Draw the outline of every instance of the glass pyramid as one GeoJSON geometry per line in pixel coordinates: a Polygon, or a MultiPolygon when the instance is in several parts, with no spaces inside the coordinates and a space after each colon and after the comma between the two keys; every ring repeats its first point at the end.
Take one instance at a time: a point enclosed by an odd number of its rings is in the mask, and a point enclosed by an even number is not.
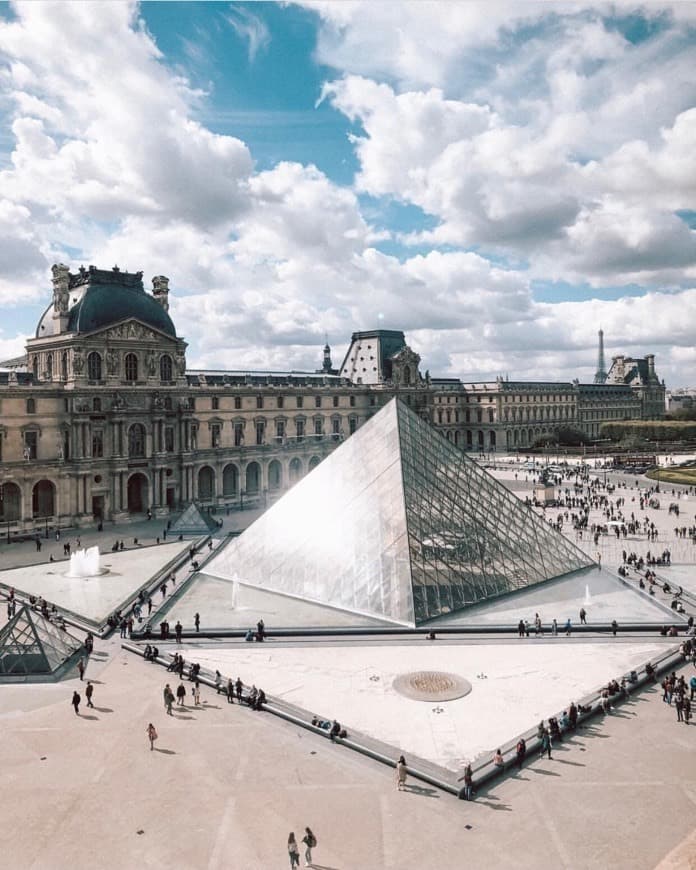
{"type": "Polygon", "coordinates": [[[173,524],[168,532],[169,536],[182,534],[195,535],[207,535],[219,528],[217,522],[211,517],[204,514],[195,502],[191,502],[173,524]]]}
{"type": "Polygon", "coordinates": [[[55,626],[41,615],[24,606],[17,613],[0,632],[0,676],[41,675],[51,675],[56,671],[76,652],[83,647],[83,642],[55,626]]]}
{"type": "Polygon", "coordinates": [[[409,626],[521,588],[530,586],[592,564],[592,559],[541,520],[528,507],[406,406],[395,398],[320,464],[206,566],[206,573],[409,626]]]}

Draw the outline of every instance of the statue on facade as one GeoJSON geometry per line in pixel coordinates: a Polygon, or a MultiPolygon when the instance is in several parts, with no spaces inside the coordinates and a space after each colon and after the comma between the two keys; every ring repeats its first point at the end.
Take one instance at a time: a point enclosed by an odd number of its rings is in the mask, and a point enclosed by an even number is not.
{"type": "Polygon", "coordinates": [[[73,354],[73,370],[78,377],[82,372],[84,368],[85,361],[83,351],[79,348],[75,348],[73,354]]]}
{"type": "Polygon", "coordinates": [[[154,377],[156,373],[157,369],[157,360],[155,352],[152,350],[148,350],[146,357],[146,366],[149,376],[154,377]]]}
{"type": "Polygon", "coordinates": [[[108,348],[106,354],[106,362],[108,375],[118,375],[119,363],[119,352],[112,348],[108,348]]]}
{"type": "Polygon", "coordinates": [[[176,355],[176,363],[180,376],[184,376],[186,371],[186,362],[185,355],[183,351],[178,351],[176,355]]]}
{"type": "Polygon", "coordinates": [[[125,402],[122,396],[118,393],[116,393],[113,398],[112,403],[112,409],[117,410],[125,408],[125,402]]]}
{"type": "Polygon", "coordinates": [[[153,409],[157,410],[161,410],[163,407],[163,401],[161,397],[157,391],[153,398],[153,409]]]}

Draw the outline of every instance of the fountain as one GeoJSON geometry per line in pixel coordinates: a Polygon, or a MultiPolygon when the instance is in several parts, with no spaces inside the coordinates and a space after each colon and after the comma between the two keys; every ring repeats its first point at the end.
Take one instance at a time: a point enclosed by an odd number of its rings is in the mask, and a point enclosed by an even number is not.
{"type": "Polygon", "coordinates": [[[90,548],[78,550],[71,554],[70,559],[70,567],[67,576],[73,578],[87,578],[99,576],[107,572],[107,569],[101,567],[100,560],[100,555],[98,545],[90,548]]]}
{"type": "Polygon", "coordinates": [[[588,606],[592,604],[592,600],[589,588],[589,585],[586,585],[584,603],[583,601],[584,606],[588,606]]]}

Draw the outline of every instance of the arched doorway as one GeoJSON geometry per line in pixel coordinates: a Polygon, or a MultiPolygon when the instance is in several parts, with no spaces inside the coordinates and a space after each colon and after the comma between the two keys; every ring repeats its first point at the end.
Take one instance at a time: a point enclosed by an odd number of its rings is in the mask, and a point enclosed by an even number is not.
{"type": "Polygon", "coordinates": [[[209,466],[204,466],[199,470],[198,477],[198,498],[204,501],[213,499],[215,495],[215,479],[213,469],[209,466]]]}
{"type": "Polygon", "coordinates": [[[48,517],[54,515],[55,511],[55,488],[53,483],[46,479],[38,481],[34,486],[32,493],[32,514],[34,518],[48,517]]]}
{"type": "Polygon", "coordinates": [[[149,508],[149,501],[148,492],[149,488],[147,476],[139,472],[134,474],[128,479],[127,490],[127,500],[129,513],[143,513],[149,508]]]}
{"type": "Polygon", "coordinates": [[[260,487],[260,467],[258,463],[254,461],[249,463],[246,468],[246,491],[248,495],[253,495],[258,494],[260,487]]]}
{"type": "Polygon", "coordinates": [[[237,497],[239,486],[239,472],[238,467],[234,464],[229,464],[224,467],[223,474],[223,496],[228,497],[237,497]]]}
{"type": "Polygon", "coordinates": [[[308,465],[309,471],[310,471],[316,467],[321,462],[320,457],[316,456],[312,456],[309,461],[308,465]]]}
{"type": "Polygon", "coordinates": [[[18,521],[21,517],[21,491],[19,486],[12,482],[8,482],[0,486],[0,521],[5,522],[18,521]]]}
{"type": "Polygon", "coordinates": [[[274,492],[282,488],[282,467],[279,461],[274,460],[269,463],[268,472],[269,490],[274,492]]]}
{"type": "Polygon", "coordinates": [[[290,461],[289,468],[289,479],[291,485],[297,482],[300,478],[302,474],[302,464],[299,458],[295,457],[290,461]]]}

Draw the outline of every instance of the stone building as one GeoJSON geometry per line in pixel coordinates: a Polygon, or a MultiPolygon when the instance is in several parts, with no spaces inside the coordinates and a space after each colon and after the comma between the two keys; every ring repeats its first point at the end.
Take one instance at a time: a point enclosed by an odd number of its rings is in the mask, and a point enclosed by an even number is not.
{"type": "Polygon", "coordinates": [[[169,280],[163,276],[153,278],[151,293],[144,290],[142,274],[82,267],[74,274],[64,265],[53,266],[53,297],[26,348],[26,356],[6,362],[0,376],[0,530],[7,535],[58,526],[86,525],[103,520],[119,521],[149,512],[159,518],[193,500],[217,509],[265,505],[311,469],[395,395],[463,450],[521,449],[562,428],[578,428],[596,438],[601,421],[664,412],[664,388],[653,380],[654,365],[646,362],[647,383],[633,383],[643,375],[624,362],[624,382],[599,385],[498,380],[481,384],[422,375],[419,356],[407,344],[403,332],[390,330],[355,332],[341,367],[334,369],[327,343],[320,370],[312,372],[201,371],[186,368],[186,344],[169,316],[169,280]],[[663,390],[659,412],[656,405],[658,391],[663,390]]]}
{"type": "Polygon", "coordinates": [[[613,357],[612,364],[607,376],[606,384],[617,384],[629,386],[633,392],[640,400],[640,419],[655,419],[664,416],[665,402],[665,386],[664,381],[660,381],[655,371],[654,355],[649,354],[642,358],[633,358],[620,355],[613,357]]]}

